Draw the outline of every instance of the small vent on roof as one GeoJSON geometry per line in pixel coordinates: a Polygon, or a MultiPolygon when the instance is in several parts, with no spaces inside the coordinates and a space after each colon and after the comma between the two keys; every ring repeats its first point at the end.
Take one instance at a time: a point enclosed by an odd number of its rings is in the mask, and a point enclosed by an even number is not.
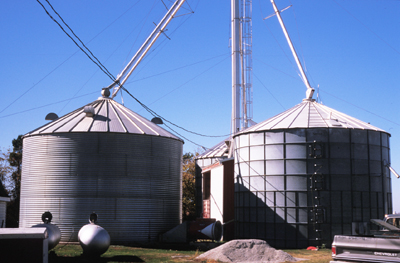
{"type": "Polygon", "coordinates": [[[334,126],[338,126],[338,127],[343,125],[337,120],[339,119],[332,119],[330,120],[329,120],[331,125],[334,126]]]}
{"type": "Polygon", "coordinates": [[[155,118],[152,118],[151,122],[155,123],[156,124],[163,124],[163,123],[162,119],[158,117],[153,117],[155,118]]]}
{"type": "Polygon", "coordinates": [[[90,106],[85,106],[83,111],[86,113],[86,117],[93,117],[94,115],[94,110],[93,106],[89,105],[90,106]]]}
{"type": "Polygon", "coordinates": [[[57,114],[53,113],[50,113],[46,115],[45,120],[49,120],[53,121],[59,118],[57,114]]]}

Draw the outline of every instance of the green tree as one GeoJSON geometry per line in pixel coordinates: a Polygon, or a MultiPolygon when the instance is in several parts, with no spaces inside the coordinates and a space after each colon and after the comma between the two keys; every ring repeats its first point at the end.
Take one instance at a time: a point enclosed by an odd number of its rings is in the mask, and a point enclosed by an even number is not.
{"type": "Polygon", "coordinates": [[[10,150],[9,149],[4,152],[0,150],[0,197],[8,197],[8,192],[6,189],[9,183],[10,175],[13,169],[12,168],[9,164],[8,158],[9,159],[10,150]]]}
{"type": "Polygon", "coordinates": [[[7,206],[7,227],[18,227],[20,202],[21,175],[22,167],[22,135],[19,135],[17,139],[13,139],[12,143],[13,145],[13,151],[9,155],[8,161],[9,161],[11,167],[13,167],[13,171],[11,174],[11,182],[8,188],[11,199],[7,206]]]}
{"type": "Polygon", "coordinates": [[[194,220],[196,216],[195,215],[195,155],[197,156],[197,152],[196,154],[188,153],[183,154],[183,161],[182,172],[183,170],[182,179],[182,214],[183,220],[194,220]]]}

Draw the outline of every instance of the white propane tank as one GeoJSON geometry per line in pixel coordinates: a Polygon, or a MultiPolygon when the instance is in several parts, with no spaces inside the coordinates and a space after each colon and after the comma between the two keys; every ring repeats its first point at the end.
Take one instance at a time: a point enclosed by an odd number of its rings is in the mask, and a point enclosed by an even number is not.
{"type": "Polygon", "coordinates": [[[38,224],[31,227],[44,227],[47,229],[48,237],[48,250],[50,250],[56,246],[60,241],[61,237],[61,232],[59,228],[55,225],[50,223],[52,219],[52,215],[49,211],[42,214],[42,218],[43,224],[38,224]]]}
{"type": "Polygon", "coordinates": [[[84,225],[80,230],[78,234],[78,239],[81,246],[83,250],[83,255],[95,256],[99,256],[107,251],[110,245],[110,237],[108,233],[105,229],[100,226],[95,224],[97,220],[97,216],[95,213],[91,213],[89,223],[91,224],[84,225]]]}

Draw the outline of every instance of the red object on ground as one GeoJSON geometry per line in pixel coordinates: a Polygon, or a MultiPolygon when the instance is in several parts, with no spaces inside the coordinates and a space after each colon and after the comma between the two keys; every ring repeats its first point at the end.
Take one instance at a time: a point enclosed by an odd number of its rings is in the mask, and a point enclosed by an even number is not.
{"type": "Polygon", "coordinates": [[[317,251],[318,249],[319,248],[312,246],[310,246],[306,249],[308,250],[317,251]]]}

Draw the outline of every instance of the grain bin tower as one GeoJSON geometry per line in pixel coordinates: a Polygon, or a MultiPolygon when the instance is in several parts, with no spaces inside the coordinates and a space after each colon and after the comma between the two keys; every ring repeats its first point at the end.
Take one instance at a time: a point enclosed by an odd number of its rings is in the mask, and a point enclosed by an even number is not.
{"type": "Polygon", "coordinates": [[[301,103],[278,115],[240,132],[234,136],[235,154],[235,238],[258,238],[266,240],[272,246],[283,248],[299,248],[314,245],[330,244],[335,234],[350,234],[364,233],[371,218],[383,218],[384,214],[392,211],[391,182],[389,168],[390,160],[389,133],[318,103],[311,99],[306,99],[301,103]]]}
{"type": "MultiPolygon", "coordinates": [[[[232,34],[232,71],[232,141],[225,148],[223,142],[197,157],[197,174],[196,189],[203,189],[203,204],[210,203],[210,213],[213,218],[213,202],[216,207],[215,211],[225,217],[225,211],[234,211],[234,238],[239,239],[264,239],[272,246],[280,248],[304,248],[311,245],[315,246],[330,245],[335,234],[364,234],[368,232],[370,218],[383,218],[384,214],[392,212],[392,204],[390,170],[390,151],[389,142],[390,134],[378,128],[318,103],[312,98],[314,91],[309,82],[275,4],[271,1],[300,72],[302,80],[307,88],[306,97],[303,102],[284,112],[251,127],[241,130],[240,121],[240,109],[238,96],[243,83],[239,83],[240,49],[233,50],[240,43],[238,35],[232,34]],[[232,180],[234,180],[234,203],[231,207],[224,201],[230,199],[229,185],[230,169],[228,162],[233,159],[232,180]],[[224,153],[228,148],[229,154],[224,153]]],[[[237,0],[232,0],[232,11],[237,10],[237,0]]],[[[239,26],[232,25],[232,31],[238,32],[239,26]]],[[[239,17],[232,17],[232,21],[239,24],[239,17]]]]}
{"type": "Polygon", "coordinates": [[[77,235],[80,228],[87,223],[87,215],[95,211],[99,216],[99,223],[110,233],[112,243],[139,241],[155,241],[158,235],[181,223],[181,162],[183,141],[156,125],[111,99],[105,96],[25,135],[23,139],[23,160],[20,214],[20,227],[32,227],[44,211],[50,211],[53,215],[53,221],[62,231],[62,241],[77,241],[77,235]]]}
{"type": "Polygon", "coordinates": [[[99,216],[98,222],[110,235],[112,243],[158,241],[158,235],[171,229],[181,223],[182,193],[182,140],[113,100],[138,65],[186,0],[176,0],[121,73],[115,79],[107,70],[107,75],[113,79],[113,83],[103,90],[99,99],[25,135],[23,141],[23,156],[24,162],[22,173],[20,211],[20,227],[29,227],[38,223],[37,220],[44,211],[50,211],[53,215],[53,221],[60,229],[62,234],[61,241],[78,241],[78,230],[87,223],[87,215],[96,212],[99,216]]]}

